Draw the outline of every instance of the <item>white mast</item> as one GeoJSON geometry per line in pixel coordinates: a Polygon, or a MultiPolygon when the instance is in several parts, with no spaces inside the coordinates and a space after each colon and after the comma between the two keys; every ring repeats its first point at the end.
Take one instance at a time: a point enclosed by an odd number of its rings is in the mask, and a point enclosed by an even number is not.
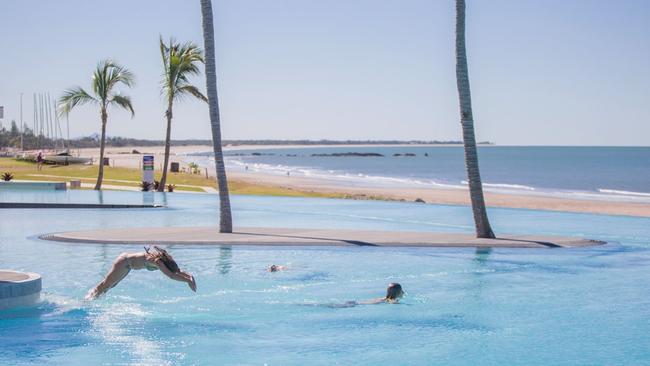
{"type": "Polygon", "coordinates": [[[22,152],[24,149],[24,144],[23,137],[24,133],[23,114],[23,94],[21,91],[20,96],[20,119],[21,133],[20,146],[22,152]]]}

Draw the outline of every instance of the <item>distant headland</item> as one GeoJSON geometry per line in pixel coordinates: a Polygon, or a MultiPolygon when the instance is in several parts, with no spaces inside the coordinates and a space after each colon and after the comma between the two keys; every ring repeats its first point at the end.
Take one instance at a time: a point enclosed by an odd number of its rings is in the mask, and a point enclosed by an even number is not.
{"type": "MultiPolygon", "coordinates": [[[[458,145],[462,146],[462,141],[418,140],[331,140],[325,139],[317,140],[303,139],[295,140],[267,139],[226,139],[222,141],[222,146],[267,146],[271,145],[280,146],[303,145],[330,145],[334,146],[341,145],[458,145]]],[[[23,146],[25,150],[56,148],[94,148],[99,147],[99,136],[96,134],[88,136],[75,138],[65,141],[61,139],[52,139],[42,136],[35,136],[31,130],[26,127],[26,131],[22,134],[23,146]]],[[[107,136],[106,145],[110,147],[132,147],[164,146],[164,140],[157,140],[107,136]]],[[[0,128],[0,148],[20,148],[21,134],[15,125],[10,129],[0,128]]],[[[212,141],[208,139],[184,139],[171,141],[172,146],[212,146],[212,141]]],[[[486,141],[477,143],[481,145],[494,145],[493,142],[486,141]]]]}

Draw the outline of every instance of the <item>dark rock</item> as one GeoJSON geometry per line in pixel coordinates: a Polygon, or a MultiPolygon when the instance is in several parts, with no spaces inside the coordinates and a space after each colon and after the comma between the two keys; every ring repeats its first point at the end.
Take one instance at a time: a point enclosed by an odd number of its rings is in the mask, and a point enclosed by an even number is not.
{"type": "Polygon", "coordinates": [[[338,153],[324,154],[326,153],[318,154],[311,154],[312,157],[384,157],[384,155],[377,153],[365,153],[351,152],[348,152],[344,153],[338,153]]]}

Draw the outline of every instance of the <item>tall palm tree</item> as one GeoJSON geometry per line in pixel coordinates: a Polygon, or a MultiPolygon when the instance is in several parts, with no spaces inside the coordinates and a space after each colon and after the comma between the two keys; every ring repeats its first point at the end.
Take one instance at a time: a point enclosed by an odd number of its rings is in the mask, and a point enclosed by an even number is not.
{"type": "Polygon", "coordinates": [[[104,159],[106,128],[108,117],[107,110],[109,106],[115,106],[129,111],[132,118],[134,115],[134,111],[130,97],[122,95],[114,90],[119,83],[129,87],[134,86],[135,80],[134,75],[126,68],[109,59],[105,60],[99,62],[92,76],[92,96],[80,87],[76,87],[66,90],[59,99],[58,106],[59,110],[62,115],[67,115],[74,107],[86,104],[94,104],[100,106],[101,130],[99,168],[96,184],[94,190],[100,190],[102,183],[104,171],[104,159]]]}
{"type": "Polygon", "coordinates": [[[176,42],[170,38],[169,45],[165,45],[161,36],[160,41],[160,49],[164,70],[162,85],[162,92],[167,98],[167,109],[165,113],[167,124],[163,170],[158,190],[160,192],[164,192],[166,182],[170,151],[172,112],[174,101],[181,99],[186,96],[191,96],[207,102],[208,100],[199,90],[196,86],[191,85],[188,80],[188,76],[200,74],[197,64],[204,62],[202,51],[199,47],[190,42],[182,44],[176,42]]]}
{"type": "Polygon", "coordinates": [[[217,89],[216,67],[215,54],[213,16],[211,0],[200,0],[201,5],[203,32],[205,55],[205,65],[210,118],[217,179],[220,199],[220,232],[225,233],[232,233],[232,218],[229,195],[226,173],[222,150],[221,141],[220,120],[217,89]]]}
{"type": "Polygon", "coordinates": [[[471,202],[475,224],[477,238],[495,238],[488,219],[481,182],[472,111],[465,42],[465,0],[456,0],[456,73],[464,146],[466,168],[468,176],[471,202]]]}

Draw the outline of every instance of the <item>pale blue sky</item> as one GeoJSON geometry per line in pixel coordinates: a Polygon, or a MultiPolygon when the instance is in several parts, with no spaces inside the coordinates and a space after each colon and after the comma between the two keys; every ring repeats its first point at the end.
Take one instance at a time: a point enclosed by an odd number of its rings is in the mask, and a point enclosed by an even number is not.
{"type": "MultiPolygon", "coordinates": [[[[454,18],[453,0],[242,0],[214,1],[217,59],[224,139],[276,138],[281,139],[460,139],[455,79],[453,38],[454,18]]],[[[467,39],[477,138],[505,145],[650,145],[650,0],[599,1],[595,0],[468,0],[467,39]]],[[[159,34],[202,43],[199,0],[113,0],[109,2],[89,0],[0,0],[0,105],[5,105],[5,122],[19,118],[19,94],[24,93],[24,120],[32,125],[32,93],[46,91],[58,96],[67,87],[78,85],[89,89],[91,73],[97,61],[110,56],[136,73],[138,84],[124,93],[133,97],[137,117],[131,120],[126,112],[111,112],[108,135],[161,139],[164,135],[164,103],[158,89],[161,66],[157,43],[159,34]]],[[[207,105],[189,99],[176,107],[172,138],[210,138],[207,105]]],[[[91,107],[83,107],[70,115],[72,136],[87,135],[99,130],[98,112],[91,107]]],[[[196,81],[204,89],[203,76],[196,81]]]]}

